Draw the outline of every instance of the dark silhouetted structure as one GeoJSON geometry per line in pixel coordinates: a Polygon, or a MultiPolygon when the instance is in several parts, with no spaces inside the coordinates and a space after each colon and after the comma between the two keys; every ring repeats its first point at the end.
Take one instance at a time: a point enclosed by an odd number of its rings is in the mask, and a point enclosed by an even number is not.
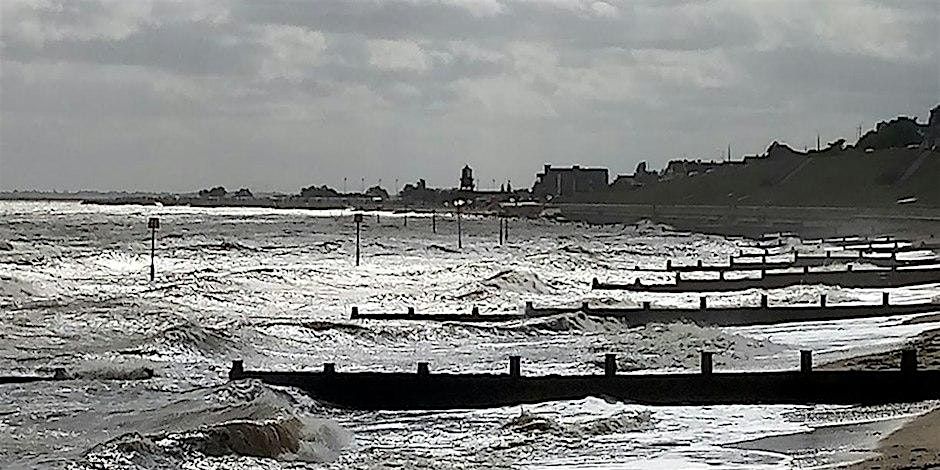
{"type": "Polygon", "coordinates": [[[475,187],[473,175],[473,170],[467,165],[461,170],[460,185],[460,189],[466,191],[473,191],[475,187]]]}
{"type": "Polygon", "coordinates": [[[535,183],[532,190],[533,196],[542,199],[553,198],[563,196],[569,196],[581,193],[590,193],[606,191],[608,186],[608,170],[604,168],[582,168],[577,165],[567,168],[553,167],[547,163],[542,173],[537,174],[535,183]]]}

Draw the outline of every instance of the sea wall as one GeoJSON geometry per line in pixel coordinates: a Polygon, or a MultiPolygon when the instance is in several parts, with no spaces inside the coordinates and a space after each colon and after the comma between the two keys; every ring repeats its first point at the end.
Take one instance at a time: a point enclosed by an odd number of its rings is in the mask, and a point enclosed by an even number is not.
{"type": "Polygon", "coordinates": [[[673,226],[677,229],[725,235],[739,235],[752,237],[771,232],[793,232],[805,238],[830,237],[847,233],[870,235],[888,233],[918,240],[940,237],[940,209],[897,206],[888,208],[753,206],[677,205],[593,203],[563,203],[550,205],[562,216],[573,221],[603,224],[618,223],[635,223],[641,220],[648,220],[673,226]]]}

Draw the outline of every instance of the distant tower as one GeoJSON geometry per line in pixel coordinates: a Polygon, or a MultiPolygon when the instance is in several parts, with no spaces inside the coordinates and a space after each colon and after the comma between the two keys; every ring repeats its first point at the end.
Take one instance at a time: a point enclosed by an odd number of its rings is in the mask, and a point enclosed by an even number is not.
{"type": "Polygon", "coordinates": [[[473,176],[473,170],[467,164],[461,171],[460,185],[460,189],[463,190],[473,191],[475,186],[473,176]]]}

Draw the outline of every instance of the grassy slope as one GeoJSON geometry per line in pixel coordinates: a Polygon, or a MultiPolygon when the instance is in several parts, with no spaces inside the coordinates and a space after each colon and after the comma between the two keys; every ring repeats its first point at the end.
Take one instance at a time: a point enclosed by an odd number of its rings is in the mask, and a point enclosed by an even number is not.
{"type": "MultiPolygon", "coordinates": [[[[635,190],[613,192],[599,197],[607,202],[674,204],[711,204],[724,205],[736,202],[740,205],[850,206],[865,207],[892,206],[901,197],[919,197],[918,206],[940,206],[940,152],[932,151],[917,172],[902,184],[895,186],[898,179],[918,157],[922,151],[918,149],[897,148],[868,153],[852,150],[804,154],[793,152],[783,152],[772,157],[753,160],[745,165],[728,165],[717,169],[710,173],[655,183],[635,190]],[[806,159],[811,159],[787,180],[782,181],[788,173],[797,168],[806,159]]],[[[587,196],[581,200],[598,199],[598,195],[587,196]]]]}

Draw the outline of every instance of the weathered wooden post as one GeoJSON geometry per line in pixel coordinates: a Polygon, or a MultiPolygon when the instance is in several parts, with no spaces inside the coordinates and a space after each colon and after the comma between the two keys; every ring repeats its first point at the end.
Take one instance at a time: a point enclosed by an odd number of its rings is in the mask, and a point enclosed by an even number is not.
{"type": "Polygon", "coordinates": [[[151,231],[151,253],[150,276],[150,282],[154,282],[155,278],[155,231],[159,228],[160,222],[158,217],[151,217],[148,221],[148,227],[151,231]]]}
{"type": "Polygon", "coordinates": [[[503,220],[501,216],[496,216],[498,217],[499,229],[499,244],[501,247],[504,243],[504,235],[503,226],[504,228],[503,220]]]}
{"type": "Polygon", "coordinates": [[[820,307],[822,308],[826,308],[827,306],[827,294],[823,293],[821,294],[820,295],[820,307]]]}
{"type": "Polygon", "coordinates": [[[534,305],[532,301],[526,301],[525,304],[524,311],[524,315],[527,316],[533,313],[534,311],[534,305]]]}
{"type": "Polygon", "coordinates": [[[605,376],[610,377],[615,376],[617,369],[616,354],[609,353],[605,355],[605,367],[604,365],[605,376]]]}
{"type": "Polygon", "coordinates": [[[408,219],[408,218],[407,214],[404,214],[403,219],[403,227],[407,227],[408,219]]]}
{"type": "Polygon", "coordinates": [[[360,265],[360,227],[363,220],[363,216],[360,212],[354,215],[354,221],[356,225],[356,240],[355,261],[355,265],[358,266],[360,265]]]}
{"type": "Polygon", "coordinates": [[[917,353],[915,349],[902,349],[901,366],[902,372],[907,373],[912,373],[916,372],[917,368],[917,353]]]}
{"type": "Polygon", "coordinates": [[[436,210],[435,210],[433,211],[432,212],[431,220],[432,222],[432,233],[436,234],[436,210]]]}
{"type": "Polygon", "coordinates": [[[504,230],[503,228],[504,236],[504,242],[508,244],[508,236],[509,222],[509,218],[504,216],[503,220],[504,230]]]}
{"type": "Polygon", "coordinates": [[[359,311],[357,306],[352,306],[351,311],[350,319],[354,319],[358,318],[359,314],[359,311]]]}
{"type": "Polygon", "coordinates": [[[643,302],[642,303],[642,309],[645,310],[650,310],[651,305],[649,301],[645,301],[643,302]]]}
{"type": "Polygon", "coordinates": [[[462,201],[456,201],[455,204],[457,206],[456,211],[457,224],[458,240],[458,249],[462,249],[462,236],[461,217],[461,213],[462,201]]]}
{"type": "Polygon", "coordinates": [[[713,370],[713,352],[707,351],[701,351],[700,370],[702,375],[708,375],[712,374],[713,370]]]}
{"type": "Polygon", "coordinates": [[[667,259],[666,264],[666,271],[671,271],[672,269],[672,261],[671,259],[667,259]]]}
{"type": "Polygon", "coordinates": [[[377,211],[375,215],[376,223],[377,225],[380,224],[380,215],[377,211]]]}
{"type": "Polygon", "coordinates": [[[242,360],[232,360],[232,366],[229,372],[229,380],[235,380],[240,379],[244,377],[244,368],[242,360]]]}
{"type": "Polygon", "coordinates": [[[885,306],[889,306],[889,292],[883,292],[882,295],[882,305],[885,306]]]}
{"type": "Polygon", "coordinates": [[[429,375],[429,363],[427,362],[418,362],[417,367],[417,374],[420,375],[424,376],[429,375]]]}
{"type": "Polygon", "coordinates": [[[761,294],[761,305],[760,303],[761,308],[766,309],[768,308],[768,298],[767,294],[761,294]]]}
{"type": "Polygon", "coordinates": [[[701,310],[706,310],[707,308],[707,297],[705,296],[701,296],[700,298],[700,302],[699,307],[701,310]]]}
{"type": "Polygon", "coordinates": [[[323,366],[323,373],[326,374],[331,374],[335,373],[335,363],[324,363],[323,366]]]}
{"type": "Polygon", "coordinates": [[[698,268],[702,268],[703,266],[703,261],[702,259],[698,259],[696,265],[698,268]]]}
{"type": "Polygon", "coordinates": [[[586,314],[590,312],[589,302],[583,301],[581,305],[581,311],[586,314]]]}
{"type": "Polygon", "coordinates": [[[521,377],[521,356],[510,356],[510,367],[509,369],[510,377],[517,378],[521,377]]]}
{"type": "Polygon", "coordinates": [[[471,315],[476,316],[477,316],[480,314],[478,306],[473,306],[471,311],[471,315]]]}
{"type": "Polygon", "coordinates": [[[812,350],[800,350],[800,370],[804,373],[808,373],[812,371],[812,350]]]}
{"type": "Polygon", "coordinates": [[[408,307],[407,314],[410,315],[415,315],[415,308],[413,307],[408,307]]]}

